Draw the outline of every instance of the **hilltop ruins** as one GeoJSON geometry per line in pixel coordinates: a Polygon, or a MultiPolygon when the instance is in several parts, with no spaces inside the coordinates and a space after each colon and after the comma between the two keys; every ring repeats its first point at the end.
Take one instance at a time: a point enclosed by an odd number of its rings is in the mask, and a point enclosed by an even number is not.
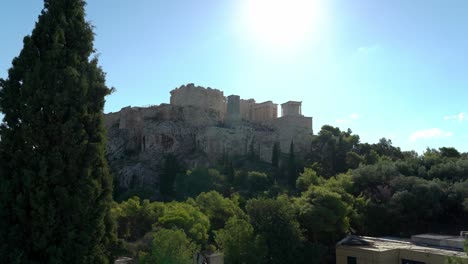
{"type": "Polygon", "coordinates": [[[271,162],[272,150],[274,143],[278,142],[283,153],[288,153],[291,141],[295,143],[295,151],[299,156],[309,150],[312,137],[312,118],[302,115],[301,102],[291,101],[281,104],[281,116],[278,118],[278,104],[269,101],[258,103],[253,99],[242,99],[237,95],[232,95],[225,97],[223,91],[187,84],[171,91],[170,104],[146,107],[125,107],[118,112],[105,114],[105,123],[108,134],[108,142],[107,151],[110,164],[117,175],[119,184],[125,187],[135,181],[141,184],[153,183],[158,179],[153,175],[158,175],[164,158],[167,154],[173,154],[188,166],[213,165],[224,155],[234,156],[245,156],[253,149],[260,160],[271,162]]]}
{"type": "Polygon", "coordinates": [[[237,95],[231,95],[226,98],[221,90],[200,87],[193,84],[188,84],[175,89],[170,92],[171,94],[170,104],[177,106],[193,106],[203,108],[211,109],[217,112],[221,120],[228,122],[241,121],[241,120],[266,124],[274,124],[275,122],[280,126],[283,124],[288,126],[299,127],[312,131],[312,118],[303,116],[301,106],[303,102],[291,101],[281,104],[282,113],[281,117],[278,117],[278,104],[268,101],[260,103],[256,103],[255,99],[242,99],[237,95]]]}

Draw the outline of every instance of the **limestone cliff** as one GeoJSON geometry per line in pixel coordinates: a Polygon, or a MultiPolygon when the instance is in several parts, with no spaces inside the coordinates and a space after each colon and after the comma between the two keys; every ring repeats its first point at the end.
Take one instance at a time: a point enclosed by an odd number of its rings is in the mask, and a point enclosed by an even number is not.
{"type": "Polygon", "coordinates": [[[295,150],[299,155],[306,152],[310,147],[312,132],[308,125],[298,126],[304,120],[296,116],[278,118],[270,122],[256,123],[247,121],[225,122],[219,112],[212,109],[195,106],[181,106],[162,104],[162,105],[143,108],[139,107],[127,107],[118,112],[105,114],[105,123],[108,135],[107,152],[110,165],[120,187],[126,188],[131,184],[157,186],[165,155],[170,153],[175,155],[178,159],[189,167],[201,165],[209,166],[215,163],[226,153],[231,157],[247,155],[252,145],[255,152],[263,161],[271,162],[272,149],[275,142],[280,142],[283,152],[288,152],[290,143],[293,139],[295,146],[295,150]]]}

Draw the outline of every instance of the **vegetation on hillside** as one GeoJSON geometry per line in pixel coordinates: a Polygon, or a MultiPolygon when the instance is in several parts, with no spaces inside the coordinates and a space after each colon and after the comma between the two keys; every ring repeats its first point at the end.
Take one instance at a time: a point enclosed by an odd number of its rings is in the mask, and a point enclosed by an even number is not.
{"type": "MultiPolygon", "coordinates": [[[[243,162],[226,158],[215,168],[194,168],[185,172],[178,172],[167,178],[175,179],[163,198],[166,202],[142,200],[136,197],[120,203],[114,203],[114,216],[118,222],[119,237],[123,240],[128,254],[136,256],[152,251],[149,237],[154,237],[161,229],[183,230],[190,242],[207,251],[224,251],[226,263],[288,263],[333,262],[335,243],[348,233],[377,236],[408,236],[418,233],[431,232],[458,233],[468,221],[468,153],[460,153],[454,148],[427,149],[421,156],[414,152],[403,152],[389,140],[383,138],[376,144],[360,143],[358,135],[329,126],[324,126],[316,137],[305,160],[296,160],[295,155],[285,155],[280,159],[275,157],[270,165],[246,157],[243,162]],[[129,227],[128,223],[146,223],[144,231],[140,230],[142,224],[129,227]],[[307,164],[299,170],[297,164],[307,164]],[[131,234],[129,239],[121,234],[131,234]]],[[[170,163],[177,162],[171,156],[170,163]]]]}

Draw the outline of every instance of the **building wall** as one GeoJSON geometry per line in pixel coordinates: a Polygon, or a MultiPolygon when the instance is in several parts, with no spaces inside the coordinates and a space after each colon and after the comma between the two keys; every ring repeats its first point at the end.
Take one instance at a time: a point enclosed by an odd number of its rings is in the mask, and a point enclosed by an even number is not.
{"type": "Polygon", "coordinates": [[[286,116],[293,115],[297,116],[298,115],[302,115],[302,108],[301,110],[302,103],[300,102],[288,102],[281,105],[282,107],[282,116],[286,116]]]}
{"type": "Polygon", "coordinates": [[[445,264],[447,256],[436,254],[429,252],[423,252],[413,251],[409,249],[392,249],[384,251],[368,250],[356,247],[348,246],[337,246],[336,251],[336,264],[347,264],[347,257],[349,256],[356,257],[358,264],[401,264],[402,259],[404,259],[422,262],[426,264],[445,264]]]}
{"type": "Polygon", "coordinates": [[[446,256],[434,254],[423,252],[417,252],[406,249],[400,249],[400,254],[398,263],[400,264],[402,259],[406,259],[411,260],[423,262],[427,264],[445,264],[446,256]]]}
{"type": "Polygon", "coordinates": [[[241,116],[240,115],[240,97],[237,95],[231,95],[229,96],[228,97],[227,106],[227,110],[226,119],[233,120],[240,120],[241,116]]]}
{"type": "Polygon", "coordinates": [[[337,247],[336,250],[336,264],[347,264],[347,258],[348,256],[355,257],[357,260],[356,264],[398,264],[400,263],[390,262],[378,262],[379,258],[379,252],[375,251],[368,251],[362,250],[358,248],[348,247],[337,247]]]}
{"type": "Polygon", "coordinates": [[[212,109],[220,113],[223,118],[226,112],[226,99],[222,91],[215,89],[208,88],[204,88],[199,86],[195,86],[192,84],[187,84],[189,85],[184,85],[171,91],[170,104],[178,106],[195,106],[205,108],[212,109]]]}
{"type": "Polygon", "coordinates": [[[240,111],[241,119],[251,121],[253,118],[253,108],[256,103],[254,99],[250,99],[246,100],[242,99],[240,101],[240,111]]]}
{"type": "Polygon", "coordinates": [[[267,102],[256,104],[253,107],[252,121],[259,122],[267,121],[270,120],[278,118],[277,113],[277,104],[272,103],[271,101],[267,101],[267,102]]]}

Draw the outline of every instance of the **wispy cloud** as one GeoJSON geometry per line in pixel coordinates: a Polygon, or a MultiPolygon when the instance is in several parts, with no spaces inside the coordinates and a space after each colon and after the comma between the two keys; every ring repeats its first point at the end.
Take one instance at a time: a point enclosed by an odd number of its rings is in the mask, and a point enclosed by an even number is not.
{"type": "Polygon", "coordinates": [[[431,128],[429,129],[421,130],[413,132],[409,137],[410,141],[415,141],[421,139],[443,138],[454,136],[453,135],[453,133],[449,131],[445,131],[438,128],[431,128]]]}
{"type": "Polygon", "coordinates": [[[358,114],[354,113],[352,113],[352,114],[348,116],[350,117],[339,119],[337,119],[336,122],[338,124],[348,124],[355,120],[359,119],[361,117],[358,114]]]}
{"type": "Polygon", "coordinates": [[[360,116],[358,114],[354,113],[353,112],[350,116],[351,119],[354,120],[359,119],[360,116]]]}
{"type": "Polygon", "coordinates": [[[373,44],[375,45],[363,46],[359,47],[357,50],[357,54],[367,55],[372,54],[378,52],[381,48],[382,47],[378,44],[373,44]]]}
{"type": "Polygon", "coordinates": [[[452,115],[444,116],[444,120],[456,120],[463,121],[468,120],[467,114],[465,112],[461,112],[455,115],[452,115]]]}

